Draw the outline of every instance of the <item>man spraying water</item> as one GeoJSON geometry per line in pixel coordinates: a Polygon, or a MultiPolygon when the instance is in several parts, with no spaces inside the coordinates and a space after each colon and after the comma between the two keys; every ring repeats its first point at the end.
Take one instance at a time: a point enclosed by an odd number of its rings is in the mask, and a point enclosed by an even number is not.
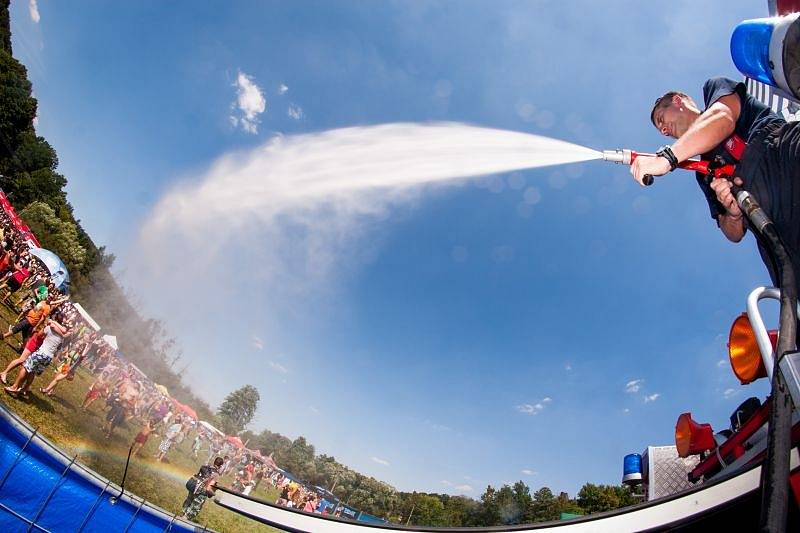
{"type": "MultiPolygon", "coordinates": [[[[691,157],[701,155],[702,160],[736,165],[734,182],[724,179],[715,179],[708,184],[704,175],[697,174],[697,181],[708,202],[711,214],[726,237],[733,242],[741,241],[749,225],[731,191],[733,183],[748,190],[771,219],[788,250],[795,272],[800,272],[800,127],[798,122],[785,122],[782,117],[747,93],[743,83],[724,78],[712,78],[703,85],[705,110],[701,111],[692,98],[682,92],[672,91],[657,99],[651,113],[651,122],[664,135],[677,139],[673,145],[662,148],[655,156],[639,156],[632,162],[631,173],[642,186],[646,175],[659,176],[666,174],[691,157]]],[[[780,286],[778,272],[763,244],[759,240],[759,250],[775,286],[780,286]]]]}

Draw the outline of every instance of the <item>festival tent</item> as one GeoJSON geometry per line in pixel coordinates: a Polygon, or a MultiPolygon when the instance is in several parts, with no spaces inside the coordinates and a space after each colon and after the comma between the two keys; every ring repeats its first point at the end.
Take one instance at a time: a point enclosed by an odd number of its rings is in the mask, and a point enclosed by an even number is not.
{"type": "Polygon", "coordinates": [[[0,191],[0,207],[6,212],[15,228],[19,231],[32,248],[39,248],[40,244],[27,225],[25,225],[19,217],[10,203],[6,195],[3,191],[0,191]]]}
{"type": "Polygon", "coordinates": [[[118,350],[118,346],[117,339],[115,336],[109,335],[104,335],[102,338],[107,344],[115,350],[118,350]]]}
{"type": "Polygon", "coordinates": [[[57,289],[63,293],[69,292],[70,277],[65,264],[56,254],[43,248],[32,248],[29,253],[40,260],[50,273],[50,278],[57,289]]]}
{"type": "Polygon", "coordinates": [[[91,327],[96,331],[98,331],[102,328],[100,326],[88,313],[79,303],[73,301],[72,305],[78,312],[81,316],[88,324],[91,327]]]}
{"type": "Polygon", "coordinates": [[[234,445],[239,448],[245,448],[244,444],[238,436],[227,436],[226,440],[234,445]]]}
{"type": "Polygon", "coordinates": [[[174,399],[173,398],[173,402],[179,410],[196,420],[198,419],[196,412],[192,408],[187,405],[181,403],[174,399]]]}
{"type": "Polygon", "coordinates": [[[199,421],[199,424],[208,430],[213,433],[215,433],[221,436],[224,436],[224,433],[211,424],[205,421],[199,421]]]}

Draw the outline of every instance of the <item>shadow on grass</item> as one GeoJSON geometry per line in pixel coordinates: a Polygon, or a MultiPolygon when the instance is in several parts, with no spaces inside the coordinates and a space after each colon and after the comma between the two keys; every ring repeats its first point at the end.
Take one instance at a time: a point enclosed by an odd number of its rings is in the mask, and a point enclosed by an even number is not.
{"type": "Polygon", "coordinates": [[[50,399],[52,402],[60,404],[63,407],[72,411],[77,410],[73,403],[59,396],[55,395],[50,397],[50,399]]]}

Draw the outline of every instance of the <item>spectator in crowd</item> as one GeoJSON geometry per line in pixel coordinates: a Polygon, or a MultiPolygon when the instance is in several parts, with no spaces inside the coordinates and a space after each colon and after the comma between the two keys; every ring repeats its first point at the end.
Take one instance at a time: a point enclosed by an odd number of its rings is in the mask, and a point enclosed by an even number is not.
{"type": "Polygon", "coordinates": [[[183,427],[181,416],[177,415],[173,424],[169,426],[162,441],[159,446],[159,451],[155,456],[158,461],[162,462],[172,446],[175,442],[183,427]]]}
{"type": "Polygon", "coordinates": [[[157,419],[148,419],[147,421],[140,431],[135,437],[131,452],[133,456],[137,456],[142,448],[146,443],[150,435],[154,434],[159,422],[157,419]]]}
{"type": "Polygon", "coordinates": [[[195,476],[197,479],[194,490],[190,490],[183,504],[183,517],[191,521],[195,520],[207,498],[213,496],[216,489],[216,485],[220,475],[220,471],[223,461],[221,457],[216,457],[212,466],[207,465],[203,465],[195,476]]]}
{"type": "Polygon", "coordinates": [[[25,360],[20,369],[15,383],[11,386],[3,387],[6,392],[13,395],[20,395],[27,398],[28,391],[36,375],[40,375],[50,363],[62,342],[64,337],[69,333],[69,328],[53,320],[49,320],[44,330],[45,337],[40,347],[25,360]]]}
{"type": "Polygon", "coordinates": [[[102,373],[98,378],[93,381],[86,394],[81,407],[84,411],[95,401],[102,396],[108,395],[109,391],[109,385],[102,373]]]}
{"type": "Polygon", "coordinates": [[[48,396],[52,396],[58,383],[65,379],[73,381],[75,372],[82,362],[88,346],[84,346],[82,351],[73,351],[72,353],[68,354],[64,361],[59,367],[55,376],[47,387],[40,389],[40,392],[48,396]]]}
{"type": "Polygon", "coordinates": [[[41,345],[45,337],[43,330],[43,324],[40,324],[27,342],[20,357],[11,361],[7,366],[0,374],[0,380],[5,385],[7,385],[7,374],[12,370],[25,362],[31,353],[35,352],[41,345]]]}
{"type": "Polygon", "coordinates": [[[24,345],[37,327],[45,321],[53,310],[66,301],[66,298],[57,300],[49,298],[47,300],[37,303],[29,310],[21,314],[14,325],[9,325],[8,331],[2,335],[4,340],[18,333],[22,333],[22,341],[18,348],[21,352],[24,345]]]}

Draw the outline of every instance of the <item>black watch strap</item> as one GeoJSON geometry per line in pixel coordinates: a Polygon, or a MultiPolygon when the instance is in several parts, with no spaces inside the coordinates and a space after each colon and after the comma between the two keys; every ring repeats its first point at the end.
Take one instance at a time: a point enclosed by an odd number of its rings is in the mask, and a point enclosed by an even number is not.
{"type": "Polygon", "coordinates": [[[656,155],[665,158],[669,162],[670,166],[670,171],[674,171],[678,166],[678,160],[672,150],[670,146],[662,146],[656,153],[656,155]]]}

